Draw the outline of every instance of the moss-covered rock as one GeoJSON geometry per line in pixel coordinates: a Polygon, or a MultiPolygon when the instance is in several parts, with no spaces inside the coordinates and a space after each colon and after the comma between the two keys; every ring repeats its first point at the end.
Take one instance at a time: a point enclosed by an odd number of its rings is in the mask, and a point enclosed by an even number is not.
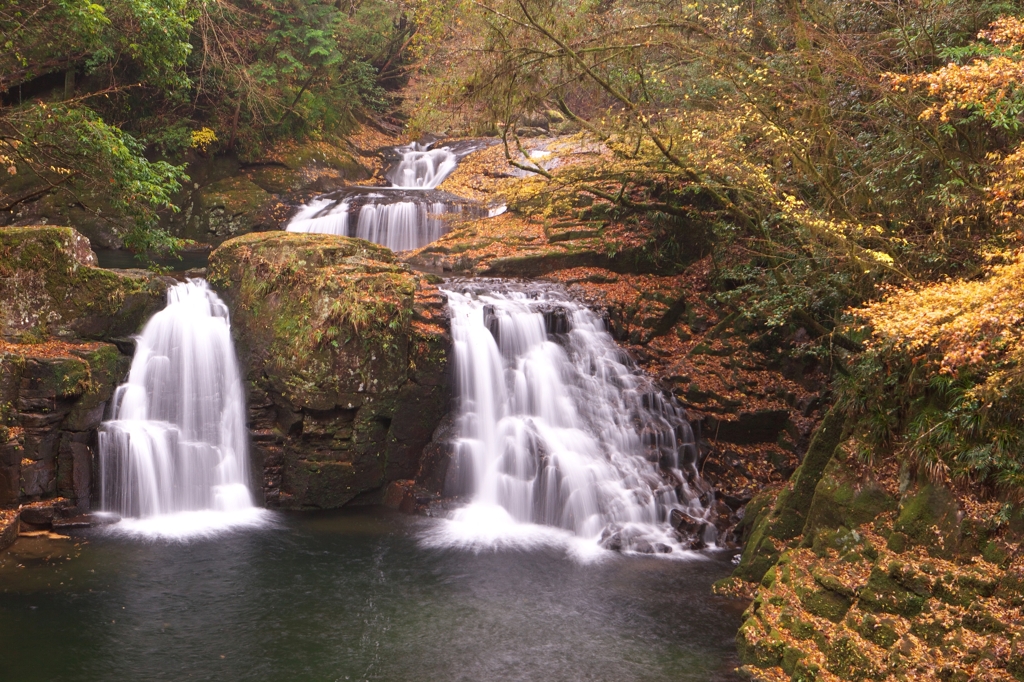
{"type": "Polygon", "coordinates": [[[103,419],[105,408],[116,386],[126,375],[130,360],[111,345],[99,343],[67,343],[50,341],[38,344],[12,344],[0,342],[0,507],[38,501],[59,495],[67,499],[74,508],[83,509],[89,506],[92,489],[94,455],[96,451],[96,428],[103,419]]]}
{"type": "Polygon", "coordinates": [[[188,220],[189,236],[200,241],[219,240],[277,226],[269,215],[268,204],[272,198],[270,194],[245,176],[236,175],[215,182],[200,189],[192,206],[192,214],[188,220]]]}
{"type": "Polygon", "coordinates": [[[827,414],[813,437],[803,461],[788,484],[780,492],[770,510],[764,512],[755,520],[749,537],[734,575],[750,582],[757,582],[779,557],[780,548],[800,536],[806,523],[817,485],[841,440],[844,417],[840,410],[833,409],[827,414]]]}
{"type": "Polygon", "coordinates": [[[158,278],[97,268],[95,257],[86,238],[69,227],[35,226],[0,228],[0,338],[12,341],[40,341],[52,337],[63,339],[106,339],[134,334],[146,319],[164,304],[166,282],[158,278]]]}
{"type": "Polygon", "coordinates": [[[288,142],[279,145],[265,156],[255,160],[244,168],[244,173],[247,178],[269,193],[278,194],[307,190],[327,191],[347,182],[366,180],[372,177],[373,172],[364,165],[353,151],[345,146],[321,141],[309,141],[299,144],[288,142]]]}
{"type": "Polygon", "coordinates": [[[420,453],[449,405],[446,367],[448,340],[443,324],[444,301],[433,284],[396,263],[391,251],[364,241],[328,235],[308,235],[275,232],[252,234],[226,242],[211,255],[209,279],[230,305],[232,325],[250,389],[250,406],[256,438],[254,458],[263,465],[267,504],[297,508],[326,508],[342,506],[360,494],[381,490],[388,481],[411,478],[418,470],[420,453]]]}
{"type": "MultiPolygon", "coordinates": [[[[952,492],[931,482],[907,494],[900,515],[888,510],[854,528],[830,528],[825,524],[850,521],[848,516],[820,517],[815,546],[784,550],[762,579],[737,637],[740,654],[751,677],[758,680],[801,679],[1016,679],[1013,645],[1024,636],[1024,622],[1019,595],[1024,558],[1018,551],[1005,566],[993,565],[978,554],[966,554],[961,543],[959,554],[945,558],[935,555],[932,544],[916,541],[915,525],[923,519],[931,520],[930,533],[942,528],[943,519],[957,518],[962,526],[990,513],[979,506],[972,515],[957,509],[952,492]],[[886,539],[894,534],[909,539],[897,551],[886,539]]],[[[1000,538],[1008,545],[1019,546],[1020,537],[1003,527],[1000,538]]],[[[947,528],[941,531],[955,538],[957,531],[947,528]]]]}
{"type": "Polygon", "coordinates": [[[956,554],[960,541],[960,527],[963,517],[953,496],[947,488],[928,483],[903,500],[898,518],[894,530],[913,543],[927,547],[933,555],[948,558],[956,554]]]}
{"type": "Polygon", "coordinates": [[[884,513],[896,509],[897,501],[873,476],[870,468],[853,461],[852,455],[843,447],[837,447],[816,487],[803,531],[805,545],[817,548],[828,547],[841,550],[854,528],[872,521],[884,513]]]}

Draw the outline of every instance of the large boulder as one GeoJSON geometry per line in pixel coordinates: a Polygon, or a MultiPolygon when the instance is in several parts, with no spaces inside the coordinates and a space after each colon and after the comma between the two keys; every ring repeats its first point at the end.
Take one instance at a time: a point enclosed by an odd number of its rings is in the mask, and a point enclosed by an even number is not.
{"type": "Polygon", "coordinates": [[[222,179],[198,190],[190,214],[186,235],[199,241],[215,241],[277,226],[270,213],[269,204],[272,198],[270,194],[246,177],[239,175],[222,179]]]}
{"type": "Polygon", "coordinates": [[[274,232],[249,234],[226,242],[210,256],[209,280],[231,307],[233,331],[248,385],[254,463],[262,472],[266,504],[289,508],[338,508],[364,493],[383,490],[387,482],[415,477],[423,447],[449,406],[446,364],[448,340],[444,325],[445,301],[429,278],[416,274],[397,263],[391,251],[364,241],[335,236],[274,232]]]}
{"type": "Polygon", "coordinates": [[[127,372],[130,362],[114,345],[101,343],[66,343],[53,340],[35,344],[12,344],[0,341],[0,507],[19,505],[60,496],[73,508],[88,509],[93,492],[93,465],[97,450],[96,430],[115,389],[127,372]]]}
{"type": "Polygon", "coordinates": [[[95,267],[97,261],[87,238],[70,227],[30,226],[0,228],[0,339],[23,342],[40,341],[48,338],[100,340],[126,336],[136,332],[143,322],[164,304],[167,282],[141,273],[117,272],[95,267]]]}
{"type": "Polygon", "coordinates": [[[97,447],[96,431],[115,388],[125,377],[131,360],[111,340],[128,349],[129,339],[155,311],[163,307],[168,280],[142,271],[114,271],[98,268],[88,239],[70,227],[31,226],[0,228],[0,508],[35,503],[51,510],[55,497],[69,511],[88,509],[95,490],[94,476],[97,447]]]}

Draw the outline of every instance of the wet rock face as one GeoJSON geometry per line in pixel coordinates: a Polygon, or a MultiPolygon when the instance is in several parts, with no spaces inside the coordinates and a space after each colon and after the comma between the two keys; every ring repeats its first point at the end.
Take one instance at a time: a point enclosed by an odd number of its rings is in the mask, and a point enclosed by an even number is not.
{"type": "Polygon", "coordinates": [[[93,462],[97,451],[96,433],[114,389],[128,369],[130,359],[120,354],[115,346],[101,343],[73,344],[54,342],[26,345],[0,343],[0,507],[29,503],[58,496],[65,498],[71,508],[88,509],[93,491],[93,462]]]}
{"type": "Polygon", "coordinates": [[[285,508],[331,508],[343,506],[358,496],[382,491],[388,482],[413,478],[419,470],[421,452],[448,408],[449,394],[446,367],[448,340],[444,325],[445,301],[433,284],[396,263],[390,251],[363,241],[334,236],[275,232],[248,235],[226,242],[211,255],[209,280],[231,307],[232,327],[248,388],[254,464],[260,472],[267,505],[285,508]]]}
{"type": "Polygon", "coordinates": [[[96,261],[87,238],[69,227],[35,226],[0,228],[0,339],[11,341],[40,341],[48,338],[97,340],[130,335],[154,312],[163,306],[166,283],[159,278],[95,268],[96,261]]]}
{"type": "Polygon", "coordinates": [[[96,488],[95,476],[96,431],[116,385],[125,377],[131,358],[119,351],[119,345],[130,351],[128,339],[164,302],[167,279],[140,272],[132,273],[99,269],[88,239],[69,227],[36,226],[0,228],[0,508],[32,503],[51,508],[55,504],[66,511],[87,510],[96,488]]]}

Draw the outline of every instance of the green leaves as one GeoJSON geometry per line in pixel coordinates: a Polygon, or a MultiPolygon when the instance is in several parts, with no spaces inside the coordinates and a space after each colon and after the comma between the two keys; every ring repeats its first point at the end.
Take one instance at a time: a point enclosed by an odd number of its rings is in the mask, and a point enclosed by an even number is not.
{"type": "Polygon", "coordinates": [[[82,206],[99,214],[106,208],[106,217],[115,223],[128,245],[145,247],[174,245],[166,236],[155,231],[158,211],[164,209],[176,210],[172,198],[187,178],[183,168],[163,161],[150,161],[145,157],[143,146],[132,136],[115,126],[106,123],[98,114],[84,106],[59,104],[52,106],[35,106],[24,109],[5,121],[19,131],[18,145],[0,141],[0,148],[17,158],[22,169],[58,190],[72,195],[82,206]]]}

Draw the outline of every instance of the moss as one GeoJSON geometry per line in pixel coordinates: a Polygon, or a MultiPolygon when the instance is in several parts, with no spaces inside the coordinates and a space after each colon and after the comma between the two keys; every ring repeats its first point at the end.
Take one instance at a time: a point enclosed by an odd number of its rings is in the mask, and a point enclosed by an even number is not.
{"type": "Polygon", "coordinates": [[[808,612],[836,623],[841,622],[852,605],[852,600],[848,597],[828,589],[806,592],[801,598],[801,603],[808,612]]]}
{"type": "Polygon", "coordinates": [[[813,543],[819,531],[843,527],[851,529],[872,521],[884,512],[894,510],[898,502],[873,480],[863,481],[860,473],[851,465],[843,448],[837,448],[834,456],[825,469],[817,485],[804,528],[805,543],[813,543]]]}
{"type": "Polygon", "coordinates": [[[854,640],[848,637],[843,637],[838,639],[829,646],[826,652],[826,669],[845,680],[881,679],[885,676],[874,670],[869,659],[862,653],[854,640]]]}
{"type": "Polygon", "coordinates": [[[261,357],[261,369],[275,389],[301,407],[324,409],[362,405],[366,395],[378,394],[404,380],[408,369],[408,351],[416,277],[395,263],[390,251],[358,240],[322,235],[295,235],[281,232],[255,234],[229,241],[211,255],[209,280],[230,299],[241,344],[261,357]]]}
{"type": "Polygon", "coordinates": [[[803,461],[794,474],[793,478],[779,494],[770,513],[759,518],[752,531],[734,575],[752,582],[757,582],[780,555],[775,543],[786,543],[800,536],[804,528],[817,485],[841,440],[844,423],[844,413],[832,408],[827,414],[815,433],[803,461]]]}
{"type": "Polygon", "coordinates": [[[895,627],[894,621],[890,618],[878,616],[868,613],[855,628],[858,633],[867,640],[885,649],[889,649],[899,640],[900,636],[895,627]]]}
{"type": "Polygon", "coordinates": [[[95,391],[89,364],[77,358],[59,358],[50,363],[49,371],[52,384],[52,389],[55,395],[62,398],[71,398],[78,397],[90,391],[95,391]]]}
{"type": "Polygon", "coordinates": [[[300,459],[288,461],[285,470],[285,480],[288,487],[298,493],[303,508],[313,508],[326,509],[341,507],[362,492],[379,487],[383,484],[383,478],[380,468],[346,462],[311,461],[300,459]]]}
{"type": "Polygon", "coordinates": [[[984,599],[994,595],[999,585],[999,581],[990,576],[974,574],[968,569],[961,573],[942,575],[935,583],[933,590],[934,596],[946,604],[964,607],[968,607],[979,599],[984,599]]]}
{"type": "Polygon", "coordinates": [[[919,615],[924,608],[926,600],[924,596],[907,589],[894,579],[891,571],[886,571],[876,566],[872,571],[866,585],[859,593],[861,607],[867,611],[878,613],[887,613],[910,618],[919,615]]]}
{"type": "Polygon", "coordinates": [[[761,625],[754,619],[748,619],[740,628],[737,635],[737,646],[741,660],[761,668],[768,668],[781,665],[785,647],[783,639],[777,632],[766,633],[761,625]]]}
{"type": "Polygon", "coordinates": [[[792,675],[795,671],[801,660],[806,657],[807,653],[796,647],[786,646],[783,652],[781,663],[781,668],[788,674],[792,675]]]}
{"type": "Polygon", "coordinates": [[[969,605],[966,613],[962,619],[963,626],[979,634],[985,634],[1005,632],[1008,627],[997,616],[987,609],[980,602],[974,602],[969,605]]]}
{"type": "Polygon", "coordinates": [[[305,144],[281,149],[272,153],[272,156],[290,170],[298,170],[305,167],[317,167],[330,168],[341,172],[344,178],[350,180],[368,179],[371,175],[349,152],[332,145],[321,142],[312,142],[305,144]]]}
{"type": "Polygon", "coordinates": [[[39,342],[51,337],[66,339],[106,339],[135,333],[145,320],[163,305],[166,283],[146,276],[125,274],[93,267],[94,258],[87,239],[70,228],[59,227],[0,228],[0,337],[19,342],[39,342]]]}
{"type": "Polygon", "coordinates": [[[426,290],[433,305],[443,305],[443,298],[427,282],[397,263],[390,250],[359,240],[327,235],[309,235],[275,232],[253,234],[227,241],[210,256],[209,279],[230,305],[233,331],[253,394],[267,395],[274,406],[267,428],[292,435],[287,443],[281,497],[285,506],[326,508],[345,504],[356,496],[392,480],[416,475],[420,454],[447,406],[445,363],[447,350],[445,331],[435,325],[417,297],[426,290]]]}
{"type": "Polygon", "coordinates": [[[959,546],[960,534],[960,514],[956,501],[946,488],[928,482],[916,492],[903,500],[902,507],[894,528],[895,532],[903,534],[910,543],[927,547],[931,555],[946,558],[954,556],[959,546]]]}

